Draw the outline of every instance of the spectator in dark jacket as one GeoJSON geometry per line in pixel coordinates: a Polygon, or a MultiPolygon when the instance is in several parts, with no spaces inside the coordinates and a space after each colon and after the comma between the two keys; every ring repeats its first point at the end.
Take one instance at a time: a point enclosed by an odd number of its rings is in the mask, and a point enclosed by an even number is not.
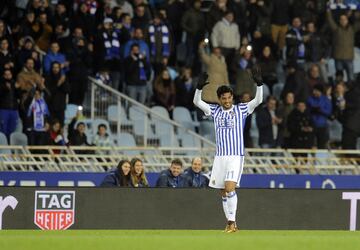
{"type": "Polygon", "coordinates": [[[270,95],[267,99],[265,107],[259,110],[256,116],[256,121],[259,131],[259,146],[263,148],[275,148],[281,145],[282,135],[282,131],[281,127],[282,123],[282,119],[277,112],[277,107],[276,109],[277,102],[276,98],[270,95]]]}
{"type": "Polygon", "coordinates": [[[264,46],[262,50],[262,54],[259,59],[258,63],[262,70],[263,82],[267,84],[268,85],[270,90],[271,90],[273,85],[278,82],[277,73],[277,63],[272,53],[270,46],[264,46]]]}
{"type": "Polygon", "coordinates": [[[304,36],[305,34],[302,28],[302,25],[301,20],[299,17],[295,17],[292,21],[292,26],[286,35],[286,56],[288,61],[295,61],[300,65],[304,65],[305,61],[305,42],[308,40],[305,40],[309,38],[304,36]]]}
{"type": "Polygon", "coordinates": [[[175,81],[176,91],[176,95],[175,106],[181,106],[185,107],[190,110],[194,110],[194,105],[192,99],[194,95],[195,89],[195,85],[194,80],[192,76],[192,73],[191,68],[186,67],[184,68],[183,68],[181,76],[178,77],[175,81]]]}
{"type": "Polygon", "coordinates": [[[203,188],[208,187],[209,181],[209,179],[203,174],[202,169],[202,161],[200,157],[196,157],[192,159],[191,167],[188,168],[184,170],[184,174],[182,174],[188,178],[188,179],[192,180],[191,185],[191,187],[203,188]]]}
{"type": "Polygon", "coordinates": [[[53,119],[58,119],[63,126],[64,122],[65,116],[66,101],[66,97],[69,92],[70,88],[65,75],[61,75],[61,65],[57,62],[53,62],[51,66],[51,72],[45,78],[45,83],[48,88],[50,93],[49,100],[47,100],[48,106],[53,119]]]}
{"type": "Polygon", "coordinates": [[[291,92],[294,94],[295,98],[295,102],[300,102],[298,101],[306,102],[307,99],[309,94],[308,89],[308,85],[306,84],[305,73],[303,70],[298,68],[296,63],[295,62],[291,62],[287,64],[287,75],[286,82],[281,94],[281,99],[284,99],[287,94],[287,93],[291,92]]]}
{"type": "Polygon", "coordinates": [[[143,104],[145,104],[147,97],[147,86],[146,86],[149,74],[150,67],[147,61],[146,56],[140,53],[140,49],[138,44],[133,44],[131,47],[130,55],[125,59],[124,64],[125,81],[127,86],[127,91],[129,96],[143,104]]]}
{"type": "Polygon", "coordinates": [[[85,39],[81,34],[81,29],[77,28],[74,32],[72,42],[72,49],[70,55],[69,53],[70,69],[68,75],[69,82],[71,91],[69,97],[69,103],[78,105],[82,105],[84,100],[87,89],[89,72],[91,68],[93,60],[92,56],[93,54],[93,48],[92,44],[88,44],[85,39]]]}
{"type": "Polygon", "coordinates": [[[164,69],[161,73],[156,79],[154,83],[154,100],[156,104],[165,107],[168,111],[172,111],[174,108],[175,104],[176,92],[175,85],[171,78],[168,70],[164,69]]]}
{"type": "Polygon", "coordinates": [[[70,145],[75,146],[90,146],[90,145],[87,140],[87,137],[85,133],[85,127],[86,129],[85,123],[81,122],[79,122],[76,127],[76,129],[73,133],[69,139],[70,145]]]}
{"type": "Polygon", "coordinates": [[[149,187],[149,184],[146,176],[145,171],[142,160],[138,158],[133,158],[131,161],[131,171],[130,171],[132,183],[134,187],[149,187]]]}
{"type": "Polygon", "coordinates": [[[358,82],[345,95],[346,105],[343,116],[343,122],[342,145],[342,149],[356,149],[357,138],[359,138],[360,136],[360,86],[358,82]]]}
{"type": "Polygon", "coordinates": [[[186,175],[185,177],[182,173],[181,174],[183,165],[181,160],[179,159],[174,159],[171,163],[171,164],[170,168],[161,172],[158,179],[156,183],[156,187],[169,187],[176,188],[191,187],[191,181],[186,175]]]}
{"type": "Polygon", "coordinates": [[[4,39],[0,40],[0,74],[2,74],[2,71],[5,69],[9,69],[14,70],[15,64],[15,59],[12,53],[10,53],[9,46],[9,42],[6,38],[2,38],[4,39]]]}
{"type": "Polygon", "coordinates": [[[119,90],[124,91],[121,80],[121,67],[122,65],[121,52],[120,35],[113,26],[113,20],[110,18],[105,18],[103,24],[103,29],[99,30],[95,40],[94,47],[96,66],[95,70],[98,71],[100,67],[104,66],[110,69],[110,73],[112,80],[113,86],[112,86],[115,90],[119,90]]]}
{"type": "Polygon", "coordinates": [[[95,30],[95,17],[89,13],[89,10],[85,2],[82,2],[79,7],[77,12],[73,17],[71,21],[71,24],[72,30],[79,26],[83,31],[86,38],[91,38],[94,36],[95,30]]]}
{"type": "Polygon", "coordinates": [[[312,118],[310,114],[307,110],[305,102],[298,102],[295,109],[289,114],[287,121],[287,126],[290,133],[289,148],[300,148],[309,149],[313,147],[314,143],[314,130],[312,118]]]}
{"type": "Polygon", "coordinates": [[[110,171],[110,172],[104,179],[101,184],[102,187],[131,187],[133,186],[131,181],[130,170],[131,166],[129,161],[127,160],[121,160],[116,168],[110,171]]]}
{"type": "Polygon", "coordinates": [[[308,98],[307,103],[308,108],[311,114],[314,126],[314,131],[316,139],[316,144],[318,149],[323,149],[327,148],[327,144],[329,139],[329,135],[327,119],[329,118],[332,112],[332,106],[331,102],[326,95],[323,94],[324,90],[324,86],[319,84],[314,86],[313,95],[308,98]]]}
{"type": "Polygon", "coordinates": [[[19,86],[20,85],[16,84],[10,69],[5,69],[2,78],[0,82],[0,131],[6,135],[9,139],[10,134],[15,131],[19,117],[18,110],[19,86]]]}

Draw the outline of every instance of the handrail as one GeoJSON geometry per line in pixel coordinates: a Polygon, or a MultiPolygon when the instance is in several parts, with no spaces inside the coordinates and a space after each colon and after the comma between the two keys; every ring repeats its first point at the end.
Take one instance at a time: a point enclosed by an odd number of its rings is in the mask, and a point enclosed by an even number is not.
{"type": "MultiPolygon", "coordinates": [[[[92,77],[88,77],[91,82],[105,89],[115,95],[126,100],[127,101],[135,105],[140,107],[144,110],[149,113],[153,116],[154,115],[172,125],[176,127],[180,128],[184,130],[188,133],[200,140],[207,143],[208,144],[213,147],[215,147],[215,143],[211,141],[206,138],[201,136],[195,132],[192,131],[181,124],[162,115],[156,113],[148,107],[143,104],[112,88],[104,84],[99,80],[96,79],[92,77]]],[[[93,116],[92,119],[94,118],[93,116]]]]}

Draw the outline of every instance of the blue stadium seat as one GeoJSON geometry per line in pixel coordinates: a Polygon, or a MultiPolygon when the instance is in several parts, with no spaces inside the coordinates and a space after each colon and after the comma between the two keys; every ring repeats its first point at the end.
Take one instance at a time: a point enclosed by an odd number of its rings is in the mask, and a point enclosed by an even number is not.
{"type": "MultiPolygon", "coordinates": [[[[158,114],[167,118],[171,118],[169,116],[169,113],[164,107],[160,106],[153,106],[151,109],[153,112],[158,114]]],[[[151,118],[153,121],[160,118],[158,118],[158,117],[154,115],[154,116],[151,117],[151,118]]]]}
{"type": "Polygon", "coordinates": [[[76,114],[78,110],[78,106],[74,104],[68,104],[66,105],[65,114],[65,124],[66,124],[70,123],[71,119],[76,116],[76,114]]]}
{"type": "MultiPolygon", "coordinates": [[[[123,132],[118,134],[117,145],[117,146],[122,147],[137,147],[135,139],[132,134],[123,132]]],[[[140,155],[140,152],[137,150],[125,150],[122,152],[126,155],[140,155]]]]}
{"type": "Polygon", "coordinates": [[[120,112],[119,109],[118,111],[119,107],[118,105],[110,105],[108,108],[107,113],[107,117],[108,121],[112,123],[117,123],[119,120],[121,125],[132,125],[131,121],[128,120],[126,113],[123,107],[121,105],[120,108],[120,112]]]}
{"type": "Polygon", "coordinates": [[[173,119],[177,122],[181,124],[188,129],[195,131],[195,127],[199,125],[195,122],[194,122],[188,109],[184,107],[178,106],[179,107],[175,107],[173,111],[173,119]]]}
{"type": "Polygon", "coordinates": [[[10,136],[10,145],[25,146],[29,145],[28,144],[28,138],[24,133],[18,132],[13,132],[10,136]]]}
{"type": "Polygon", "coordinates": [[[145,119],[146,116],[147,118],[147,113],[143,110],[138,107],[132,106],[129,109],[129,117],[131,121],[144,121],[145,119]]]}

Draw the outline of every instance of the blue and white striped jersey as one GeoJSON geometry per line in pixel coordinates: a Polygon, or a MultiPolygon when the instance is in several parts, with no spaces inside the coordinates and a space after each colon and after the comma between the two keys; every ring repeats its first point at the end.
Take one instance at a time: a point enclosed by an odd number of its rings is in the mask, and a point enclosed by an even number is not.
{"type": "Polygon", "coordinates": [[[244,148],[243,133],[246,118],[248,114],[248,103],[240,103],[236,105],[233,105],[231,109],[227,110],[223,110],[222,106],[215,104],[209,104],[215,127],[216,143],[216,156],[220,156],[237,155],[243,156],[245,152],[244,148]]]}

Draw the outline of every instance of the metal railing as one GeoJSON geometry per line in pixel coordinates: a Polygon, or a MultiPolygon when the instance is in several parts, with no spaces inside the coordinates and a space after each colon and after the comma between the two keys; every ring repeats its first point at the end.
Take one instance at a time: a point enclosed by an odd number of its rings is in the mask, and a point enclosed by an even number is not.
{"type": "MultiPolygon", "coordinates": [[[[189,166],[193,157],[201,157],[205,168],[210,169],[214,158],[214,148],[190,148],[168,147],[92,147],[74,146],[70,147],[60,146],[0,146],[0,171],[49,171],[102,172],[107,170],[116,166],[121,159],[130,159],[133,157],[141,157],[148,172],[158,172],[168,168],[174,158],[180,158],[183,162],[185,166],[189,166]]],[[[247,149],[245,159],[244,173],[253,174],[311,174],[360,175],[360,150],[305,150],[265,149],[247,149]]]]}
{"type": "Polygon", "coordinates": [[[91,120],[101,119],[108,122],[115,135],[115,139],[119,139],[119,132],[128,132],[135,135],[137,145],[150,146],[160,146],[159,140],[166,138],[171,140],[168,146],[173,146],[177,145],[177,140],[181,141],[181,137],[185,134],[192,137],[199,142],[201,147],[213,147],[216,145],[211,141],[192,130],[177,122],[167,117],[163,114],[157,113],[150,108],[138,102],[124,94],[104,84],[99,80],[89,77],[90,85],[90,93],[88,97],[88,102],[90,109],[88,112],[91,120]],[[171,127],[168,134],[163,131],[159,131],[155,132],[157,123],[161,123],[165,124],[169,127],[171,127]],[[109,116],[109,107],[111,106],[116,107],[117,113],[116,118],[109,116]],[[138,117],[131,117],[131,111],[137,112],[138,117]],[[160,133],[164,137],[160,139],[160,133]],[[135,130],[140,128],[140,132],[135,130]]]}

